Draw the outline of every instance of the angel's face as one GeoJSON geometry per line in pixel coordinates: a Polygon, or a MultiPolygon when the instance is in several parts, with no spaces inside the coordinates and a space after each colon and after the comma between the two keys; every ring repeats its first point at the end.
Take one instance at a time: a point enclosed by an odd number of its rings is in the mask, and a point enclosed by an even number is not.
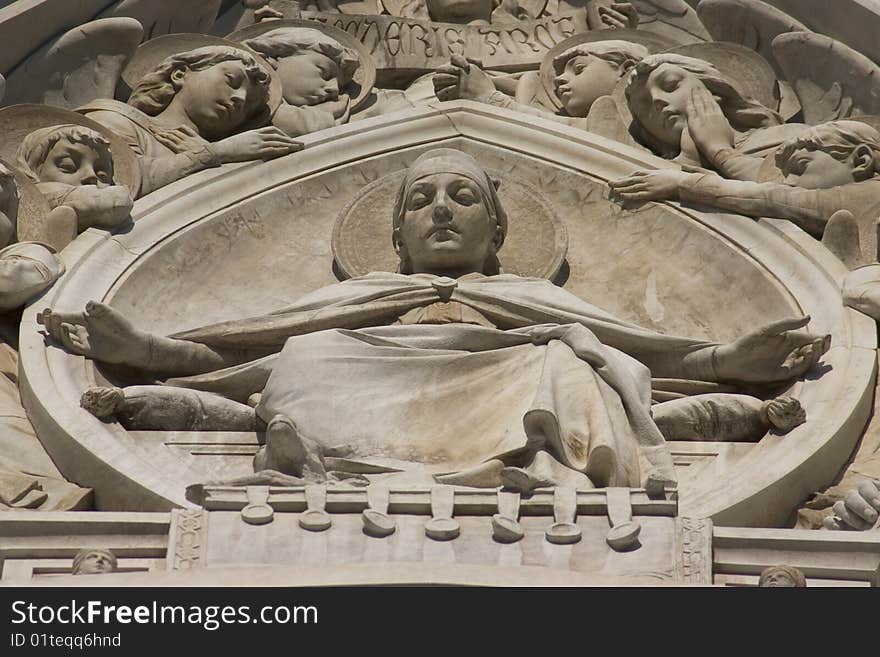
{"type": "Polygon", "coordinates": [[[785,184],[807,189],[818,189],[835,187],[855,182],[855,164],[853,154],[840,159],[828,152],[809,145],[805,145],[794,150],[781,167],[785,184]]]}
{"type": "Polygon", "coordinates": [[[586,54],[580,54],[568,59],[561,73],[555,77],[554,84],[557,95],[570,117],[586,117],[594,101],[601,96],[611,94],[620,77],[620,71],[618,66],[602,58],[586,54]]]}
{"type": "Polygon", "coordinates": [[[40,182],[64,183],[72,186],[93,185],[99,187],[105,187],[113,184],[113,166],[112,155],[109,148],[77,142],[62,138],[52,147],[39,171],[40,182]]]}
{"type": "Polygon", "coordinates": [[[665,62],[652,71],[648,77],[644,87],[637,95],[631,109],[645,129],[658,140],[671,146],[679,146],[682,132],[687,127],[687,106],[695,86],[704,84],[697,75],[681,67],[665,62]]]}
{"type": "Polygon", "coordinates": [[[312,50],[279,59],[277,65],[277,73],[281,82],[284,100],[289,104],[295,106],[316,105],[329,101],[337,100],[340,92],[340,68],[334,60],[321,53],[312,50]]]}
{"type": "Polygon", "coordinates": [[[200,70],[188,70],[177,73],[180,86],[175,100],[181,103],[187,115],[197,127],[200,134],[205,137],[216,138],[228,136],[244,123],[252,110],[257,95],[255,86],[248,74],[243,62],[236,60],[228,60],[200,70]]]}

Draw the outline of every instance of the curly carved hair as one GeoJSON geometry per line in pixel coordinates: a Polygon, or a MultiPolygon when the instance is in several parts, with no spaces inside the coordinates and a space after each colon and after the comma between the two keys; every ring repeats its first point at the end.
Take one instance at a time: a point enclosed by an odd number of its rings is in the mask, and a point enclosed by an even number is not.
{"type": "Polygon", "coordinates": [[[663,157],[670,159],[676,157],[679,152],[679,144],[666,144],[650,133],[639,119],[637,108],[640,100],[647,100],[650,107],[650,97],[647,90],[647,81],[652,72],[661,66],[667,64],[678,67],[697,76],[709,92],[721,99],[720,106],[733,128],[741,132],[757,128],[779,125],[783,122],[779,114],[763,105],[753,98],[743,94],[712,64],[704,60],[672,53],[652,54],[642,60],[632,69],[625,91],[630,110],[633,117],[633,131],[635,137],[663,157]]]}
{"type": "Polygon", "coordinates": [[[83,144],[106,155],[112,167],[113,163],[111,144],[104,136],[88,127],[72,124],[65,124],[38,129],[28,134],[20,144],[16,154],[18,168],[32,181],[36,183],[41,182],[41,170],[52,149],[59,141],[66,140],[75,144],[83,144]]]}
{"type": "Polygon", "coordinates": [[[244,50],[230,46],[215,45],[202,47],[173,55],[165,59],[154,69],[143,77],[133,89],[128,104],[151,116],[156,116],[166,109],[178,91],[178,87],[172,80],[172,74],[177,70],[200,71],[227,61],[238,61],[242,63],[253,89],[247,96],[248,120],[256,120],[264,114],[267,120],[270,110],[268,106],[270,75],[251,54],[244,50]]]}
{"type": "Polygon", "coordinates": [[[320,31],[310,28],[289,27],[275,29],[254,38],[243,41],[243,44],[261,55],[275,68],[277,60],[310,51],[316,52],[332,60],[338,67],[341,87],[348,85],[352,80],[356,71],[360,66],[360,61],[356,53],[320,31]]]}

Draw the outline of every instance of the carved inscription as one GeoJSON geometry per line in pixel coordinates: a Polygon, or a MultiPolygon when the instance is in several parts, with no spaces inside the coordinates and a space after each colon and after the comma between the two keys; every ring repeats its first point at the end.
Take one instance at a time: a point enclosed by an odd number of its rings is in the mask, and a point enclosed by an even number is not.
{"type": "Polygon", "coordinates": [[[545,53],[567,37],[587,29],[584,14],[560,15],[540,20],[523,21],[508,25],[467,26],[387,16],[351,16],[318,12],[303,14],[304,18],[314,19],[346,31],[364,44],[375,58],[378,69],[432,70],[448,61],[453,53],[481,61],[486,68],[517,70],[539,63],[545,53]]]}

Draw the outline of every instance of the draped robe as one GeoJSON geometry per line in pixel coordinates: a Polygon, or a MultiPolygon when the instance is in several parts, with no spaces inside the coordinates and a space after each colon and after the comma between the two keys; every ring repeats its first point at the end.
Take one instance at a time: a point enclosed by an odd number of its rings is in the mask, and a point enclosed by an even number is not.
{"type": "Polygon", "coordinates": [[[265,316],[221,323],[171,336],[224,349],[242,349],[257,357],[242,364],[201,375],[171,379],[166,384],[214,392],[242,402],[256,392],[263,393],[256,412],[267,422],[278,413],[292,418],[301,433],[319,443],[329,455],[365,462],[419,463],[437,473],[465,470],[492,458],[511,458],[530,449],[545,447],[568,467],[586,473],[596,486],[640,486],[650,475],[674,482],[672,459],[650,412],[652,376],[709,379],[704,372],[686,372],[684,357],[714,343],[660,334],[622,321],[543,279],[472,274],[460,278],[448,302],[442,302],[434,275],[374,273],[317,290],[293,305],[265,316]]]}

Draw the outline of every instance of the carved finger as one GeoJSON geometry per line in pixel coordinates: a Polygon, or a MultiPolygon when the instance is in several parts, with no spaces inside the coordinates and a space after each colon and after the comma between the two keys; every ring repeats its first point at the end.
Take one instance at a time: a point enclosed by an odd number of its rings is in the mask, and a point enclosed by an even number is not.
{"type": "Polygon", "coordinates": [[[782,334],[786,332],[799,329],[807,325],[811,320],[809,314],[799,318],[789,318],[770,323],[766,325],[759,330],[760,334],[766,336],[773,336],[782,334]]]}
{"type": "Polygon", "coordinates": [[[849,510],[868,524],[872,525],[877,521],[878,515],[877,511],[863,498],[857,490],[849,490],[844,497],[844,503],[849,510]]]}
{"type": "Polygon", "coordinates": [[[864,530],[870,528],[869,524],[849,510],[849,509],[843,500],[838,500],[833,506],[833,510],[836,515],[847,527],[858,530],[864,530]]]}
{"type": "Polygon", "coordinates": [[[602,15],[602,22],[610,28],[621,29],[626,27],[626,22],[622,20],[615,14],[609,12],[602,15]]]}
{"type": "Polygon", "coordinates": [[[460,76],[456,74],[440,73],[435,73],[433,79],[435,86],[439,85],[444,86],[451,84],[457,84],[460,80],[460,76]]]}
{"type": "Polygon", "coordinates": [[[620,195],[627,200],[631,200],[638,201],[643,200],[645,201],[654,200],[655,196],[652,192],[644,191],[629,193],[631,192],[620,192],[620,195]]]}
{"type": "Polygon", "coordinates": [[[440,66],[435,69],[435,79],[438,74],[451,75],[457,78],[463,70],[461,68],[451,64],[445,64],[440,66]]]}
{"type": "Polygon", "coordinates": [[[862,498],[871,505],[875,510],[880,511],[880,485],[870,481],[865,481],[858,485],[858,491],[862,498]]]}
{"type": "Polygon", "coordinates": [[[435,94],[439,100],[443,101],[448,100],[455,100],[458,96],[458,91],[456,87],[447,87],[435,92],[435,94]]]}
{"type": "Polygon", "coordinates": [[[461,55],[457,54],[452,54],[450,60],[453,65],[458,67],[462,69],[466,72],[470,70],[470,65],[465,57],[461,55]]]}

